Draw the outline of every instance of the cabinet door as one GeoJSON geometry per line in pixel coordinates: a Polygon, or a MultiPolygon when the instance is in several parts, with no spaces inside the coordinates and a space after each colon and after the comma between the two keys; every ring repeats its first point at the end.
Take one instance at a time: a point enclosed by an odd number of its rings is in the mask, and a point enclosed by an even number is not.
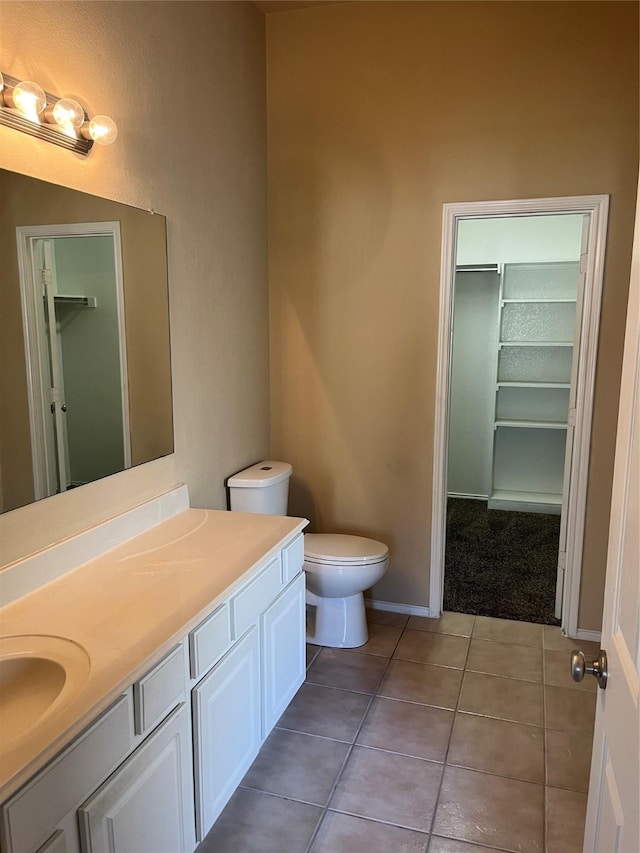
{"type": "Polygon", "coordinates": [[[300,573],[297,577],[268,609],[262,618],[263,672],[263,737],[269,733],[303,682],[305,675],[305,587],[304,574],[300,573]]]}
{"type": "Polygon", "coordinates": [[[38,849],[37,853],[68,853],[65,834],[63,830],[59,829],[38,849]]]}
{"type": "Polygon", "coordinates": [[[260,645],[258,628],[254,625],[232,648],[193,691],[194,743],[196,789],[196,814],[199,840],[204,837],[224,807],[258,752],[261,744],[260,709],[260,645]]]}
{"type": "Polygon", "coordinates": [[[140,746],[79,810],[79,819],[82,848],[85,853],[192,853],[195,846],[193,803],[193,779],[188,705],[183,704],[168,717],[164,724],[140,746]]]}

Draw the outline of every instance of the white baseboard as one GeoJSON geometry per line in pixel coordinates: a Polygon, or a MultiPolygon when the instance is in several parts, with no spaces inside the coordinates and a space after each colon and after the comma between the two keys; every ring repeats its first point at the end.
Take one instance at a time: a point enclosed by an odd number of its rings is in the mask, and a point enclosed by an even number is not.
{"type": "Polygon", "coordinates": [[[367,599],[366,606],[371,609],[396,613],[426,617],[431,618],[431,613],[430,608],[426,606],[403,604],[391,602],[367,599]]]}
{"type": "Polygon", "coordinates": [[[601,632],[592,630],[578,628],[577,630],[575,639],[601,643],[601,632]]]}

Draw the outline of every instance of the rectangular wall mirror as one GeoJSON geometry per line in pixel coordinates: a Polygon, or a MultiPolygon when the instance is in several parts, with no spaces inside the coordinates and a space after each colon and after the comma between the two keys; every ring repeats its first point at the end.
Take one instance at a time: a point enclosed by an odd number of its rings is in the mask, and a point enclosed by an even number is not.
{"type": "Polygon", "coordinates": [[[165,217],[0,169],[0,424],[0,511],[5,512],[174,452],[173,443],[168,291],[165,217]]]}

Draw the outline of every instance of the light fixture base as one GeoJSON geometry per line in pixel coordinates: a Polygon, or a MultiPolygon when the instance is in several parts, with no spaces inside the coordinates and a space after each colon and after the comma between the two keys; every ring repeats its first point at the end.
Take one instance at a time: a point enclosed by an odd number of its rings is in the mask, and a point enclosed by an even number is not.
{"type": "MultiPolygon", "coordinates": [[[[24,117],[15,110],[4,106],[0,106],[0,125],[10,127],[77,153],[86,156],[93,146],[94,141],[67,135],[52,125],[41,124],[24,117]]],[[[3,74],[5,87],[13,88],[21,81],[7,74],[3,74]]],[[[53,106],[61,99],[45,91],[48,106],[53,106]]]]}

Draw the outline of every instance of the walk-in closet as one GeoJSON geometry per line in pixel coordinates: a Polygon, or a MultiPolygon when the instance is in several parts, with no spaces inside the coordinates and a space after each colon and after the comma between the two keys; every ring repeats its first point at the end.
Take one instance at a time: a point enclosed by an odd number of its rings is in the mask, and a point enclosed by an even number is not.
{"type": "Polygon", "coordinates": [[[444,598],[445,609],[547,623],[556,621],[556,577],[558,561],[563,559],[564,524],[562,514],[568,430],[573,411],[577,362],[574,345],[579,328],[576,319],[580,296],[580,262],[583,215],[573,214],[462,220],[457,237],[450,398],[444,598]]]}

